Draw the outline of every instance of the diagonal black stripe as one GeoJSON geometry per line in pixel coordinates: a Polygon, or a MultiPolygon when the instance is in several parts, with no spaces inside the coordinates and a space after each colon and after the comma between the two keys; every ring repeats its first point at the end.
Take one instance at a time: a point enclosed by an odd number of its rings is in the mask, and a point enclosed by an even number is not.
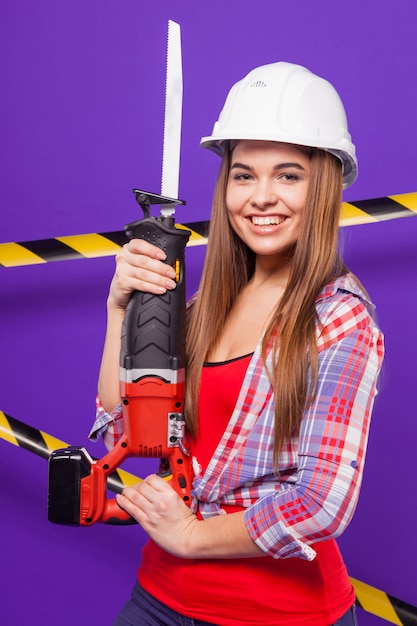
{"type": "Polygon", "coordinates": [[[207,237],[208,235],[210,225],[210,221],[206,220],[208,221],[201,221],[184,224],[185,227],[189,228],[195,232],[203,237],[207,237]]]}
{"type": "Polygon", "coordinates": [[[110,474],[109,475],[107,479],[107,488],[116,493],[121,493],[125,486],[120,476],[119,472],[116,470],[110,474]]]}
{"type": "Polygon", "coordinates": [[[354,202],[349,202],[354,206],[365,212],[365,213],[374,217],[381,221],[386,220],[390,220],[393,216],[400,217],[415,216],[415,212],[414,212],[395,201],[387,197],[373,199],[354,202]]]}
{"type": "Polygon", "coordinates": [[[22,447],[29,451],[34,453],[46,459],[50,457],[50,452],[39,430],[32,427],[6,414],[5,414],[10,425],[12,431],[20,447],[22,447]]]}
{"type": "Polygon", "coordinates": [[[400,619],[403,626],[417,626],[417,607],[409,604],[403,601],[393,597],[387,594],[388,597],[395,611],[400,619]]]}
{"type": "Polygon", "coordinates": [[[42,239],[44,240],[39,240],[20,242],[20,245],[47,261],[52,261],[67,260],[79,258],[85,258],[84,256],[69,246],[55,239],[42,239]]]}
{"type": "Polygon", "coordinates": [[[108,232],[100,233],[102,236],[122,247],[128,240],[127,236],[125,232],[126,231],[110,231],[108,232]]]}

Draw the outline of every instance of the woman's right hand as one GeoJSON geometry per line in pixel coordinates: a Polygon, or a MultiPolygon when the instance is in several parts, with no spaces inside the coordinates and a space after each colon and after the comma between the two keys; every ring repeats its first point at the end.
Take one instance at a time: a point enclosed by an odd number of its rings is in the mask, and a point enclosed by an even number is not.
{"type": "Polygon", "coordinates": [[[108,302],[108,306],[125,310],[131,294],[135,290],[156,294],[162,294],[176,287],[174,269],[164,262],[166,255],[161,249],[141,239],[133,239],[124,245],[120,252],[116,256],[116,269],[110,287],[108,302]]]}

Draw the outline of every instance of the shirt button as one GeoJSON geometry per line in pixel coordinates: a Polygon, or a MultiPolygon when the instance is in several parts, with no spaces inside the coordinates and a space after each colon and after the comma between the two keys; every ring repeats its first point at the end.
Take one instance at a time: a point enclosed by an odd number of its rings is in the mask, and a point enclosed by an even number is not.
{"type": "Polygon", "coordinates": [[[356,460],[352,460],[350,465],[352,466],[350,467],[357,468],[358,466],[358,464],[356,460]]]}

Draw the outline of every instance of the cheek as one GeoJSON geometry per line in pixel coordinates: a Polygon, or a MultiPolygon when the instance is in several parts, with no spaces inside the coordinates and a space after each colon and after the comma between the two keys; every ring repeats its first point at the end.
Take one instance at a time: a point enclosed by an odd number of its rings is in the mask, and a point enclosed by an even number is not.
{"type": "Polygon", "coordinates": [[[233,188],[226,191],[226,198],[225,196],[226,207],[229,215],[238,215],[242,210],[248,201],[248,194],[246,190],[233,188]]]}
{"type": "Polygon", "coordinates": [[[226,195],[226,213],[228,222],[230,226],[235,233],[240,233],[239,218],[239,211],[236,206],[236,203],[228,200],[226,195]]]}
{"type": "Polygon", "coordinates": [[[227,208],[227,218],[228,222],[232,229],[236,232],[236,231],[238,227],[238,223],[237,214],[233,210],[228,207],[227,208]]]}
{"type": "Polygon", "coordinates": [[[235,203],[235,194],[230,189],[230,187],[229,186],[226,190],[225,198],[225,202],[227,210],[230,211],[230,207],[234,207],[233,206],[235,203]]]}
{"type": "Polygon", "coordinates": [[[301,193],[294,194],[294,196],[290,199],[289,200],[289,206],[291,206],[293,210],[297,215],[301,215],[301,214],[304,210],[306,204],[307,196],[307,191],[304,193],[299,194],[301,193]]]}
{"type": "Polygon", "coordinates": [[[229,218],[229,219],[234,217],[233,216],[237,213],[238,208],[237,210],[238,205],[236,201],[236,198],[232,195],[234,194],[228,194],[227,192],[225,200],[227,214],[229,218]]]}

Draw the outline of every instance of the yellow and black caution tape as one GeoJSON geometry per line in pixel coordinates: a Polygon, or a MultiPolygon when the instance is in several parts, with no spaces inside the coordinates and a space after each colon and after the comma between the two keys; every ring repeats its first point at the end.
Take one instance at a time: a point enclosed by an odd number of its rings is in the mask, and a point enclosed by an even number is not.
{"type": "Polygon", "coordinates": [[[360,201],[342,203],[341,219],[340,222],[341,226],[347,226],[378,222],[417,215],[417,192],[384,197],[360,201]]]}
{"type": "MultiPolygon", "coordinates": [[[[12,267],[47,263],[57,261],[114,256],[128,240],[125,231],[112,231],[110,232],[84,234],[21,242],[0,243],[0,267],[12,267]]],[[[207,241],[208,222],[195,222],[185,225],[177,224],[177,227],[192,230],[188,246],[205,245],[207,241]]]]}
{"type": "MultiPolygon", "coordinates": [[[[0,243],[0,267],[10,267],[30,265],[65,260],[105,257],[115,255],[127,240],[125,231],[112,231],[110,232],[84,234],[21,242],[0,243]]],[[[341,226],[347,226],[378,222],[417,215],[417,192],[354,202],[342,202],[341,218],[340,222],[341,226]]],[[[206,245],[209,227],[209,220],[184,224],[177,224],[177,228],[184,228],[192,231],[188,246],[206,245]]]]}
{"type": "MultiPolygon", "coordinates": [[[[0,410],[0,437],[12,444],[25,449],[43,458],[48,459],[53,451],[59,449],[68,447],[68,444],[15,418],[0,410]]],[[[107,480],[107,486],[112,492],[119,493],[127,486],[133,486],[143,479],[118,468],[117,470],[110,474],[107,480]]]]}
{"type": "Polygon", "coordinates": [[[400,626],[417,626],[417,608],[384,592],[351,577],[351,581],[355,589],[356,595],[356,604],[364,610],[377,616],[390,623],[400,626]]]}
{"type": "MultiPolygon", "coordinates": [[[[361,581],[351,578],[356,594],[356,604],[364,610],[398,626],[417,626],[417,608],[361,581]]],[[[68,447],[66,443],[0,411],[0,437],[13,444],[21,447],[42,457],[48,459],[53,450],[68,447]]],[[[107,486],[113,491],[118,493],[126,486],[131,486],[143,480],[134,475],[119,469],[114,472],[109,476],[107,486]]]]}

